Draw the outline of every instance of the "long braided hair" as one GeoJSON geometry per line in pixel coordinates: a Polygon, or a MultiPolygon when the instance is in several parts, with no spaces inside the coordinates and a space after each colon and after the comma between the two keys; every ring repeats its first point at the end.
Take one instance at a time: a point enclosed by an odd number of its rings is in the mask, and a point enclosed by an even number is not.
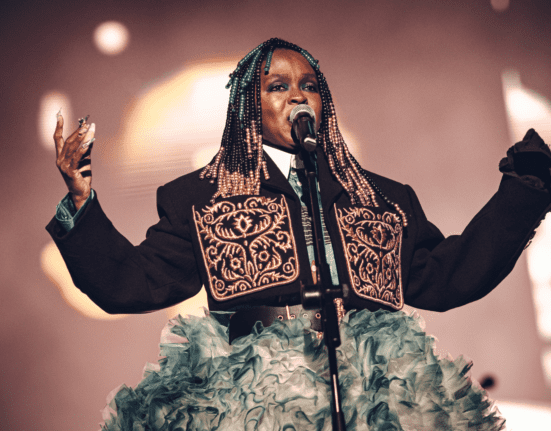
{"type": "Polygon", "coordinates": [[[214,158],[200,173],[200,179],[209,178],[212,183],[217,182],[218,187],[212,199],[243,195],[258,195],[260,191],[260,174],[266,179],[270,179],[263,153],[262,141],[261,66],[265,59],[264,73],[268,74],[274,50],[279,48],[293,50],[303,55],[315,72],[322,102],[322,117],[317,139],[326,155],[331,172],[349,196],[352,204],[360,204],[364,206],[377,206],[376,193],[388,204],[394,207],[401,216],[403,225],[407,227],[407,219],[404,211],[384,194],[351,154],[339,130],[334,104],[324,75],[319,69],[319,63],[307,51],[292,43],[276,38],[272,38],[256,47],[243,58],[231,74],[226,88],[231,88],[225,128],[220,149],[214,158]]]}

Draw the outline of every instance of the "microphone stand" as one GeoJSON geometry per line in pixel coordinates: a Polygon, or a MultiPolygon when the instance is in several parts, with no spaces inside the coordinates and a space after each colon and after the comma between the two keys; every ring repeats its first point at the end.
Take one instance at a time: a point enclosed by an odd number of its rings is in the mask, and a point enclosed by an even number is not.
{"type": "Polygon", "coordinates": [[[315,147],[308,151],[301,146],[301,156],[305,166],[305,171],[308,182],[309,194],[307,201],[312,217],[312,230],[314,242],[314,250],[316,267],[314,285],[301,285],[302,306],[306,309],[321,309],[323,333],[328,352],[330,376],[330,383],[332,391],[332,419],[333,431],[345,431],[346,427],[341,404],[339,385],[336,349],[341,343],[338,324],[338,319],[334,299],[343,297],[343,293],[347,293],[348,289],[346,285],[333,286],[329,267],[326,256],[318,197],[318,190],[315,161],[312,159],[316,157],[315,147]]]}

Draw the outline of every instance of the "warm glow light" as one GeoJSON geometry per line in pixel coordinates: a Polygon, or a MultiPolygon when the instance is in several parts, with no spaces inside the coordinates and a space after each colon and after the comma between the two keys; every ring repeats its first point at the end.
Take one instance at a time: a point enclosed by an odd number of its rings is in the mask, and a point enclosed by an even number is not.
{"type": "MultiPolygon", "coordinates": [[[[551,103],[537,93],[523,86],[518,73],[514,71],[506,71],[502,76],[505,102],[513,143],[521,140],[528,128],[535,128],[545,141],[551,142],[551,103]]],[[[526,252],[529,276],[531,280],[538,327],[541,336],[551,341],[551,217],[547,217],[539,227],[531,245],[526,252]]]]}
{"type": "Polygon", "coordinates": [[[549,108],[542,98],[537,93],[521,88],[511,88],[507,95],[507,105],[511,115],[518,121],[522,122],[529,121],[540,121],[549,117],[549,108]]]}
{"type": "Polygon", "coordinates": [[[204,166],[209,163],[216,154],[220,147],[220,143],[215,145],[212,145],[203,147],[198,149],[193,155],[192,164],[194,169],[198,169],[204,166]]]}
{"type": "MultiPolygon", "coordinates": [[[[507,71],[502,74],[503,91],[508,117],[512,143],[520,141],[528,129],[534,128],[547,143],[551,142],[551,103],[533,90],[526,88],[522,85],[519,73],[515,71],[507,71]]],[[[531,281],[534,306],[538,331],[541,337],[549,342],[551,338],[551,217],[547,217],[540,225],[532,242],[526,251],[526,256],[529,276],[531,281]]],[[[542,357],[542,363],[549,367],[545,371],[547,382],[551,387],[551,359],[542,357]]]]}
{"type": "Polygon", "coordinates": [[[51,242],[45,246],[41,254],[41,266],[43,271],[52,282],[59,290],[64,300],[74,309],[84,316],[97,319],[110,320],[118,319],[127,316],[122,314],[118,315],[111,315],[102,310],[74,285],[66,265],[54,242],[51,242]]]}
{"type": "Polygon", "coordinates": [[[534,128],[546,142],[550,143],[551,133],[551,103],[542,96],[534,91],[524,87],[521,82],[519,73],[515,71],[507,71],[502,74],[502,83],[506,108],[508,116],[512,141],[517,142],[521,140],[526,132],[530,128],[534,128]]]}
{"type": "Polygon", "coordinates": [[[189,157],[204,150],[206,146],[217,147],[219,146],[225,122],[229,91],[224,88],[229,74],[235,67],[238,59],[228,61],[211,61],[191,66],[168,80],[148,89],[131,108],[124,125],[122,155],[127,164],[139,169],[140,164],[148,164],[154,161],[157,169],[161,169],[176,158],[189,157]]]}
{"type": "Polygon", "coordinates": [[[527,254],[529,255],[528,268],[531,280],[538,285],[549,284],[551,281],[551,243],[545,238],[551,238],[551,217],[546,217],[540,226],[537,230],[537,234],[534,238],[531,244],[527,250],[527,254]]]}
{"type": "MultiPolygon", "coordinates": [[[[528,270],[532,284],[533,298],[536,313],[537,325],[540,335],[551,342],[551,217],[547,217],[542,223],[538,229],[532,243],[526,252],[527,258],[528,270]]],[[[551,373],[549,377],[551,380],[551,373]]]]}
{"type": "Polygon", "coordinates": [[[509,0],[491,0],[491,5],[494,10],[498,12],[502,12],[508,9],[510,2],[509,0]]]}
{"type": "Polygon", "coordinates": [[[99,51],[107,55],[116,55],[121,53],[127,46],[129,42],[129,32],[123,24],[113,21],[109,21],[101,24],[95,29],[93,37],[94,42],[99,51]]]}
{"type": "Polygon", "coordinates": [[[514,431],[544,431],[548,430],[551,423],[551,406],[547,405],[539,404],[499,401],[501,402],[495,402],[501,414],[506,420],[506,429],[514,431]]]}
{"type": "Polygon", "coordinates": [[[548,348],[543,352],[542,357],[542,364],[544,372],[546,379],[547,386],[551,388],[551,348],[548,348]]]}
{"type": "MultiPolygon", "coordinates": [[[[62,93],[57,91],[53,91],[46,94],[41,98],[38,119],[38,132],[41,144],[49,150],[55,151],[53,136],[56,126],[57,119],[56,115],[60,109],[64,119],[65,128],[67,133],[67,125],[72,124],[73,119],[69,97],[62,93]]],[[[67,137],[65,132],[64,135],[67,137]]]]}
{"type": "Polygon", "coordinates": [[[197,295],[187,300],[166,309],[167,317],[170,319],[178,315],[186,316],[191,315],[201,317],[205,317],[205,309],[209,310],[208,309],[207,295],[204,285],[197,295]]]}

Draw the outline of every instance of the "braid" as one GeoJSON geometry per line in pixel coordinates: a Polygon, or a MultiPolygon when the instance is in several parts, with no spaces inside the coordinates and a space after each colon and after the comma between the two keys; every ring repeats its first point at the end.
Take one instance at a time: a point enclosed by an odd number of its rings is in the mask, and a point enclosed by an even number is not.
{"type": "Polygon", "coordinates": [[[220,149],[211,162],[201,171],[200,179],[209,178],[212,183],[217,182],[218,188],[211,201],[219,197],[223,198],[240,195],[258,195],[260,191],[260,174],[269,179],[266,162],[263,155],[262,136],[261,82],[260,78],[262,61],[267,60],[263,72],[268,75],[274,50],[278,48],[296,51],[303,55],[315,72],[317,77],[322,104],[322,118],[317,137],[327,158],[331,172],[349,196],[352,203],[367,206],[378,206],[376,195],[380,196],[387,204],[395,208],[402,218],[403,225],[407,227],[407,218],[405,212],[385,195],[349,151],[339,129],[333,101],[324,75],[320,72],[318,62],[310,53],[294,44],[277,38],[273,38],[257,46],[242,59],[231,74],[226,88],[231,88],[227,117],[220,149]]]}

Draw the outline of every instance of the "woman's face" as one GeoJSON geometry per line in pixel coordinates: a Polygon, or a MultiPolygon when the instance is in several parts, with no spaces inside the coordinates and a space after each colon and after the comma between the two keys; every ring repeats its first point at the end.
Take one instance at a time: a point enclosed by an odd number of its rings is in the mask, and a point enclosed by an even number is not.
{"type": "Polygon", "coordinates": [[[264,74],[265,60],[261,67],[261,96],[263,131],[263,139],[266,144],[295,154],[299,149],[291,137],[291,123],[288,117],[295,106],[301,104],[307,104],[313,109],[316,115],[316,125],[319,129],[322,112],[322,104],[317,79],[314,71],[306,59],[296,51],[284,49],[276,49],[273,53],[269,74],[264,74]]]}

